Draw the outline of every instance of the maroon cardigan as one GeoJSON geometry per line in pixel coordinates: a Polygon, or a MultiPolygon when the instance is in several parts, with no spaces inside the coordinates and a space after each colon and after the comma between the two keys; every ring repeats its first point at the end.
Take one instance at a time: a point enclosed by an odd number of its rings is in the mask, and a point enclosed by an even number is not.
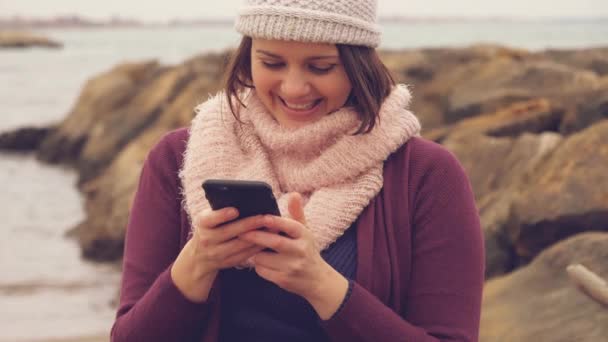
{"type": "MultiPolygon", "coordinates": [[[[456,158],[441,146],[420,138],[412,138],[384,163],[384,187],[357,219],[357,273],[353,289],[342,310],[322,325],[333,341],[367,341],[371,342],[410,341],[476,341],[478,336],[482,290],[484,278],[484,249],[478,214],[469,181],[456,158]]],[[[208,302],[201,304],[190,302],[176,288],[170,277],[170,267],[187,241],[191,226],[182,204],[178,174],[182,164],[188,133],[185,128],[166,135],[151,151],[143,167],[127,230],[120,304],[111,335],[112,341],[218,341],[221,284],[218,278],[212,288],[208,302]]]]}

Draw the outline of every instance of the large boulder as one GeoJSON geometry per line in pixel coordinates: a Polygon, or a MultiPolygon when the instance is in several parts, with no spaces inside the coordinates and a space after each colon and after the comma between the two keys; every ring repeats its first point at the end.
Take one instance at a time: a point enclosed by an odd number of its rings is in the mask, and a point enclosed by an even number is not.
{"type": "Polygon", "coordinates": [[[595,90],[589,91],[581,91],[573,93],[561,100],[562,105],[565,109],[565,114],[559,127],[559,131],[564,134],[572,134],[588,127],[599,121],[608,119],[608,76],[601,78],[601,82],[595,90]]]}
{"type": "Polygon", "coordinates": [[[488,279],[507,273],[519,266],[519,259],[515,253],[515,249],[506,232],[505,227],[510,224],[511,213],[511,209],[515,195],[515,189],[503,189],[505,190],[492,192],[476,202],[479,209],[480,221],[484,236],[485,256],[485,278],[488,279]]]}
{"type": "Polygon", "coordinates": [[[515,138],[487,136],[468,129],[454,131],[444,141],[444,145],[456,154],[470,178],[478,206],[486,243],[486,277],[490,278],[510,271],[525,264],[544,249],[561,240],[579,232],[607,229],[608,211],[608,120],[605,120],[565,139],[557,133],[549,132],[538,134],[525,133],[515,138]]]}
{"type": "Polygon", "coordinates": [[[481,134],[497,137],[507,136],[516,137],[526,132],[533,133],[549,132],[557,131],[562,119],[564,112],[562,108],[552,105],[547,99],[536,99],[532,100],[514,103],[496,111],[495,113],[464,119],[453,124],[443,126],[439,128],[423,131],[423,135],[427,138],[441,143],[447,136],[481,134]]]}
{"type": "Polygon", "coordinates": [[[456,154],[471,180],[476,199],[481,200],[485,195],[512,185],[517,185],[526,174],[533,171],[541,160],[561,141],[561,135],[553,132],[558,125],[562,114],[561,110],[550,105],[549,101],[542,99],[536,99],[511,105],[493,114],[465,119],[457,123],[423,133],[424,137],[440,142],[447,148],[456,154]]]}
{"type": "Polygon", "coordinates": [[[199,78],[210,79],[214,84],[218,84],[223,66],[224,59],[222,55],[209,55],[200,57],[173,67],[161,67],[155,62],[122,65],[88,82],[72,112],[53,134],[44,142],[39,152],[40,158],[47,161],[66,161],[74,163],[79,171],[80,183],[93,179],[102,170],[109,165],[125,146],[153,125],[190,84],[199,78]]]}
{"type": "Polygon", "coordinates": [[[443,125],[443,110],[441,102],[438,98],[439,94],[425,91],[421,89],[434,79],[438,71],[436,65],[432,65],[427,54],[421,50],[406,50],[404,51],[385,51],[381,52],[381,58],[394,77],[397,82],[407,84],[411,86],[413,95],[411,105],[411,109],[415,112],[423,127],[437,127],[443,125]]]}
{"type": "Polygon", "coordinates": [[[513,243],[509,238],[506,229],[513,224],[512,219],[512,207],[520,189],[527,179],[542,163],[545,158],[558,146],[562,139],[559,134],[548,132],[537,135],[528,133],[523,134],[516,138],[506,137],[494,137],[477,134],[465,134],[461,133],[455,133],[444,141],[444,145],[456,155],[465,169],[472,185],[478,206],[482,227],[484,231],[486,250],[486,277],[488,278],[508,272],[519,264],[519,260],[516,256],[513,243]]]}
{"type": "Polygon", "coordinates": [[[578,68],[592,71],[601,76],[608,75],[608,47],[603,47],[599,48],[589,48],[573,50],[563,50],[551,49],[537,54],[545,58],[551,59],[557,62],[578,68]]]}
{"type": "Polygon", "coordinates": [[[89,259],[99,261],[113,261],[122,257],[125,231],[131,206],[131,202],[137,186],[140,173],[143,163],[149,151],[165,133],[173,129],[188,125],[193,117],[193,108],[204,99],[206,95],[217,92],[219,84],[218,80],[219,74],[217,69],[209,69],[209,65],[198,59],[185,64],[190,68],[199,67],[200,73],[192,73],[191,81],[177,92],[175,98],[164,107],[157,120],[138,136],[130,141],[125,147],[117,151],[117,155],[103,173],[84,183],[82,187],[86,202],[85,206],[87,217],[70,233],[76,237],[82,247],[83,255],[89,259]]]}
{"type": "MultiPolygon", "coordinates": [[[[577,116],[579,103],[588,101],[587,93],[594,90],[601,92],[601,76],[606,76],[606,67],[608,59],[608,48],[601,48],[577,50],[553,50],[536,53],[494,45],[476,45],[464,48],[440,48],[382,52],[381,57],[398,81],[412,85],[413,95],[412,108],[418,115],[425,129],[432,129],[456,122],[466,117],[492,113],[513,103],[538,98],[547,98],[553,106],[569,110],[569,116],[577,116]]],[[[564,126],[561,133],[569,133],[568,126],[564,126]]]]}
{"type": "Polygon", "coordinates": [[[56,130],[43,141],[38,153],[39,158],[44,161],[54,163],[64,162],[77,163],[80,159],[82,149],[88,143],[91,132],[105,126],[111,114],[121,108],[135,96],[143,85],[151,80],[155,74],[159,72],[161,66],[155,61],[146,61],[139,63],[127,63],[116,66],[109,71],[90,79],[84,86],[74,106],[63,121],[59,124],[56,130]]]}
{"type": "Polygon", "coordinates": [[[445,116],[448,123],[457,121],[463,118],[493,112],[500,108],[513,103],[540,97],[560,99],[568,93],[595,90],[600,82],[599,77],[594,72],[575,69],[566,65],[546,60],[525,60],[521,61],[503,58],[493,60],[477,68],[464,80],[447,95],[448,107],[445,116]]]}
{"type": "Polygon", "coordinates": [[[608,233],[585,233],[577,235],[559,243],[544,251],[528,265],[508,275],[486,282],[483,296],[480,335],[480,342],[517,341],[546,341],[559,342],[582,341],[604,341],[608,335],[608,311],[605,306],[585,293],[568,278],[566,270],[568,265],[580,263],[604,279],[608,279],[608,233]]]}
{"type": "Polygon", "coordinates": [[[127,103],[113,111],[106,113],[103,121],[97,123],[89,133],[88,138],[82,149],[78,165],[80,170],[81,181],[87,181],[97,175],[97,171],[107,166],[120,152],[127,144],[135,139],[153,124],[182,91],[194,80],[197,75],[184,65],[173,68],[165,69],[148,82],[140,87],[137,92],[127,103]]]}
{"type": "Polygon", "coordinates": [[[511,239],[514,243],[518,255],[524,259],[530,259],[547,247],[560,240],[583,231],[608,230],[608,157],[608,120],[604,120],[570,137],[561,143],[526,179],[526,185],[521,188],[512,211],[513,218],[512,223],[508,228],[511,239]]]}
{"type": "Polygon", "coordinates": [[[493,60],[519,60],[528,56],[528,52],[496,45],[474,45],[469,47],[459,48],[435,48],[411,50],[389,51],[383,52],[381,56],[384,62],[394,75],[397,82],[405,83],[411,85],[413,91],[412,110],[416,113],[425,129],[430,129],[440,127],[446,123],[445,114],[448,110],[447,95],[460,84],[464,82],[482,66],[493,60]]]}

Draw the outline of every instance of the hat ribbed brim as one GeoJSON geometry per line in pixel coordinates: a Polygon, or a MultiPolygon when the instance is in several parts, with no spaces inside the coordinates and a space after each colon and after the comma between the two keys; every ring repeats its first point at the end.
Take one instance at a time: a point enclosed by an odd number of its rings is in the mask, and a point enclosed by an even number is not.
{"type": "Polygon", "coordinates": [[[376,47],[380,44],[380,31],[377,26],[358,19],[339,15],[300,9],[269,7],[258,7],[243,8],[240,12],[235,25],[236,30],[241,34],[255,38],[321,43],[356,45],[376,47]]]}

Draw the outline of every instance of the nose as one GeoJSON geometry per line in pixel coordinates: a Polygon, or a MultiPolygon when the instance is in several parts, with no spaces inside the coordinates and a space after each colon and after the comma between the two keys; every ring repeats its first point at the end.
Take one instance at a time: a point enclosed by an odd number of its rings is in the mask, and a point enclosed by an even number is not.
{"type": "Polygon", "coordinates": [[[292,100],[304,97],[308,95],[311,90],[311,86],[309,82],[303,74],[297,71],[291,70],[286,74],[281,83],[280,89],[282,96],[292,100]]]}

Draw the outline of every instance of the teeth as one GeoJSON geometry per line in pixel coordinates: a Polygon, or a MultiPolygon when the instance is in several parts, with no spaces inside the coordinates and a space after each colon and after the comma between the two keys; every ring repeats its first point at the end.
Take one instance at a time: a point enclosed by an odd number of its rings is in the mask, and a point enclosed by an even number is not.
{"type": "Polygon", "coordinates": [[[289,103],[284,100],[283,101],[287,107],[291,108],[289,109],[300,110],[307,110],[311,109],[316,105],[317,101],[314,101],[307,104],[295,104],[289,103]]]}

